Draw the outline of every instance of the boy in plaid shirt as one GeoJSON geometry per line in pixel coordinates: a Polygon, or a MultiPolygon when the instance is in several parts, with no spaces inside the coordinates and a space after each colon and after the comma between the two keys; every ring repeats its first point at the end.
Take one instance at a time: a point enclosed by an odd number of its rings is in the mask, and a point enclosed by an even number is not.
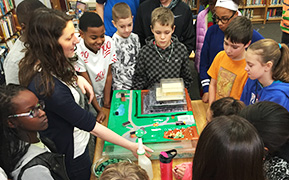
{"type": "Polygon", "coordinates": [[[151,30],[155,37],[148,37],[146,40],[146,45],[142,47],[138,56],[135,71],[133,78],[133,89],[148,89],[154,86],[155,83],[159,83],[160,79],[171,78],[183,78],[185,86],[188,89],[193,80],[189,66],[189,59],[187,50],[184,44],[180,43],[176,37],[172,36],[175,28],[174,21],[174,16],[170,9],[164,7],[160,7],[155,9],[152,13],[151,24],[151,30]]]}

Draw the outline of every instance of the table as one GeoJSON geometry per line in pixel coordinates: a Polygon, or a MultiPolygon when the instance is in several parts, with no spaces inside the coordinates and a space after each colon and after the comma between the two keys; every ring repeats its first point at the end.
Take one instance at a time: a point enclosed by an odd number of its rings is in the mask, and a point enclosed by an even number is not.
{"type": "MultiPolygon", "coordinates": [[[[195,100],[191,101],[194,117],[196,121],[198,132],[201,133],[207,123],[206,118],[206,113],[208,106],[208,104],[207,103],[203,103],[202,100],[195,100]]],[[[97,138],[95,149],[95,152],[93,162],[94,163],[99,159],[102,157],[102,153],[104,142],[104,141],[99,138],[97,138]]],[[[153,180],[160,180],[160,169],[159,160],[152,160],[152,164],[154,172],[154,176],[153,180]]],[[[173,162],[173,167],[178,164],[185,162],[189,162],[192,161],[192,158],[183,158],[181,159],[174,159],[173,162]]],[[[103,108],[104,113],[106,114],[106,118],[104,122],[102,124],[107,127],[109,113],[109,109],[103,108]]],[[[97,178],[92,173],[90,180],[97,180],[97,178]]]]}

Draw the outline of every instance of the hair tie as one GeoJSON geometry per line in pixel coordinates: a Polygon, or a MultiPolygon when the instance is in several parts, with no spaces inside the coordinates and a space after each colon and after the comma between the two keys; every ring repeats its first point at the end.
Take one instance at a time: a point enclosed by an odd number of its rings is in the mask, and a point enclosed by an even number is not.
{"type": "Polygon", "coordinates": [[[278,43],[279,47],[280,50],[281,48],[282,47],[280,43],[278,43]]]}

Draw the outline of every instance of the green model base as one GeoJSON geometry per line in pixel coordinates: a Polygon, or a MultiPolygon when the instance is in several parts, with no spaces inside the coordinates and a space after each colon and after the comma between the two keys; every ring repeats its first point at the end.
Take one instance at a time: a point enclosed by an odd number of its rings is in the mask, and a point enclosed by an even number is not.
{"type": "MultiPolygon", "coordinates": [[[[164,138],[164,132],[166,131],[196,126],[192,111],[175,112],[152,114],[142,114],[142,97],[141,90],[115,90],[113,93],[110,112],[108,124],[108,128],[120,135],[133,142],[137,142],[136,136],[134,135],[135,131],[141,128],[145,131],[143,138],[143,143],[155,143],[160,142],[175,141],[170,139],[164,138]]],[[[106,141],[104,147],[112,144],[106,141]]]]}

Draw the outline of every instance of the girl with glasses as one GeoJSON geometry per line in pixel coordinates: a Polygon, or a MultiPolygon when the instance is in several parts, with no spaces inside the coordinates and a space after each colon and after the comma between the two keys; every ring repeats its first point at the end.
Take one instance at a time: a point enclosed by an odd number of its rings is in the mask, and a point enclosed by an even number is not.
{"type": "MultiPolygon", "coordinates": [[[[52,144],[44,144],[40,139],[38,132],[47,129],[48,125],[48,118],[43,110],[45,106],[43,102],[38,100],[38,99],[32,92],[25,88],[18,85],[9,84],[9,85],[0,87],[0,129],[1,127],[0,136],[0,167],[2,167],[9,178],[26,180],[38,179],[49,180],[54,179],[48,168],[40,164],[35,166],[32,168],[27,167],[30,162],[36,157],[42,154],[54,150],[48,148],[52,144]]],[[[45,159],[50,163],[55,163],[54,159],[45,159]]],[[[60,169],[65,169],[63,163],[60,169]]],[[[64,177],[67,177],[65,170],[64,173],[64,177]]],[[[53,167],[58,169],[60,167],[53,167]]]]}
{"type": "MultiPolygon", "coordinates": [[[[214,16],[215,18],[216,24],[208,28],[203,45],[201,52],[200,63],[200,78],[203,90],[203,94],[202,98],[203,102],[208,102],[208,91],[211,77],[207,73],[215,57],[220,51],[224,50],[223,44],[224,42],[224,31],[232,21],[236,17],[242,14],[238,11],[238,7],[243,2],[240,0],[217,0],[215,7],[215,12],[214,16]]],[[[253,43],[263,38],[258,32],[254,30],[251,42],[253,43]]]]}

